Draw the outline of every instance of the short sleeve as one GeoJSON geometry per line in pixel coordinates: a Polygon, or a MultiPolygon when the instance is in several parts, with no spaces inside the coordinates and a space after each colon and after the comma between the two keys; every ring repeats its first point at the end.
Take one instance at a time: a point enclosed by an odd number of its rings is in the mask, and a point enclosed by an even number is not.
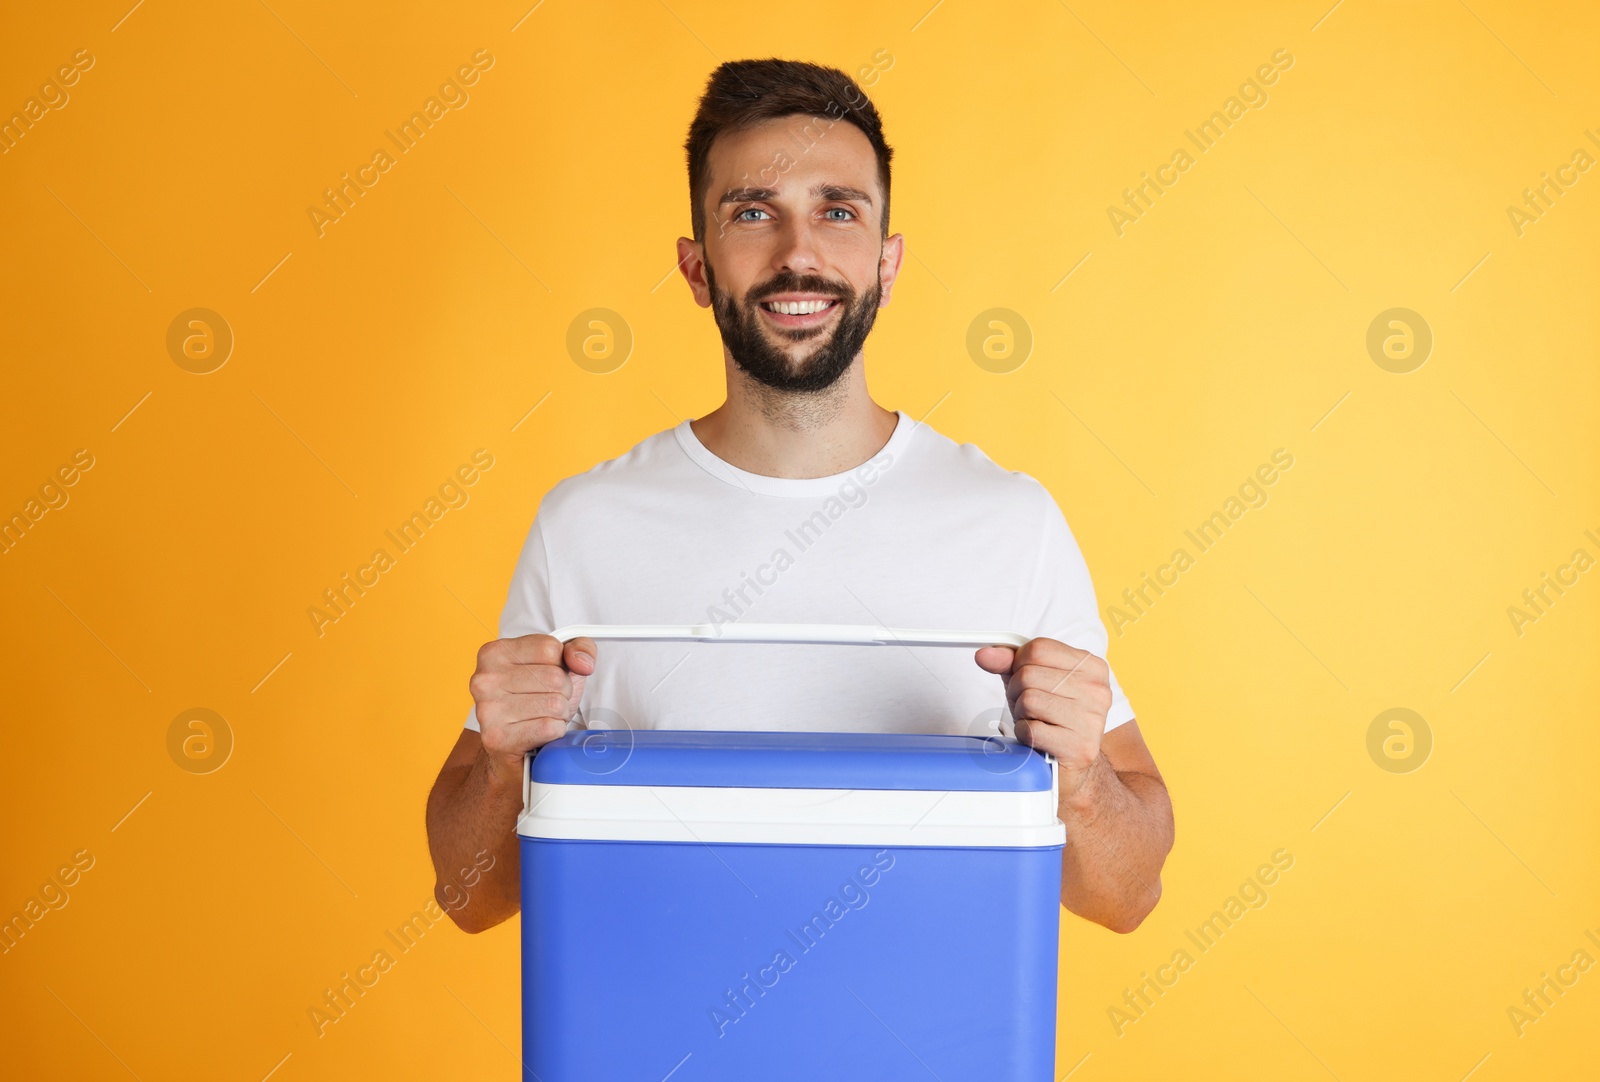
{"type": "MultiPolygon", "coordinates": [[[[549,562],[541,517],[536,515],[516,564],[500,616],[498,638],[513,638],[529,634],[550,632],[555,626],[551,612],[549,562]]],[[[474,707],[470,708],[464,724],[467,729],[481,731],[474,707]]]]}
{"type": "Polygon", "coordinates": [[[1108,636],[1099,614],[1093,585],[1083,555],[1064,517],[1049,491],[1035,481],[1044,508],[1039,559],[1028,594],[1022,600],[1023,628],[1036,637],[1048,637],[1096,655],[1107,662],[1112,700],[1105,723],[1107,732],[1136,716],[1116,677],[1108,652],[1108,636]]]}

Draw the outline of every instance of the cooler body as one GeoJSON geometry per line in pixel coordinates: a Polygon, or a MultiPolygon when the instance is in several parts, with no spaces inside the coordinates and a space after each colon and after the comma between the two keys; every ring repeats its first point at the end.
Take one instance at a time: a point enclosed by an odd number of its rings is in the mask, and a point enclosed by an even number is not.
{"type": "Polygon", "coordinates": [[[1055,817],[1054,765],[1026,748],[989,738],[880,735],[875,733],[573,733],[542,750],[533,762],[521,832],[524,1077],[547,1082],[588,1079],[814,1079],[818,1078],[1044,1080],[1053,1074],[1062,826],[1055,817]]]}

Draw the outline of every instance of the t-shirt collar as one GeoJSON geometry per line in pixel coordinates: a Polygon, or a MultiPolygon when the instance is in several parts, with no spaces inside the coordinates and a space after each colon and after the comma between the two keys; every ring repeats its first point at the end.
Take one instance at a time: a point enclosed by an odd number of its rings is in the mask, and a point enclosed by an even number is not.
{"type": "MultiPolygon", "coordinates": [[[[864,463],[835,474],[813,478],[784,478],[752,473],[732,465],[710,451],[696,436],[689,420],[684,420],[674,429],[679,445],[691,460],[718,480],[755,494],[793,498],[814,498],[834,494],[864,463]]],[[[870,458],[876,458],[887,453],[898,463],[919,424],[902,410],[897,410],[897,424],[886,444],[870,458]]]]}

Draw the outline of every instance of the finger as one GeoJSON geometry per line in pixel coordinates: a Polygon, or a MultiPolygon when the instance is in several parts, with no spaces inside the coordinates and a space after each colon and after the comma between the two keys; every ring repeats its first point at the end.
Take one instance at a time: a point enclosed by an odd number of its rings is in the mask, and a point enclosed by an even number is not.
{"type": "Polygon", "coordinates": [[[1019,649],[1015,665],[1042,664],[1054,667],[1070,669],[1080,662],[1083,658],[1095,656],[1089,652],[1082,650],[1060,641],[1044,637],[1037,637],[1030,640],[1019,649]]]}
{"type": "Polygon", "coordinates": [[[560,665],[562,660],[562,643],[549,634],[531,634],[524,636],[498,639],[482,647],[479,654],[480,666],[487,660],[493,668],[515,664],[530,665],[560,665]]]}
{"type": "Polygon", "coordinates": [[[1036,737],[1036,730],[1028,719],[1018,717],[1014,723],[1014,731],[1017,741],[1027,747],[1035,747],[1034,741],[1036,737]]]}
{"type": "Polygon", "coordinates": [[[574,677],[559,665],[517,665],[489,674],[488,693],[492,695],[497,693],[526,694],[542,692],[552,692],[571,698],[574,677]]]}
{"type": "Polygon", "coordinates": [[[1012,716],[1019,721],[1026,720],[1059,723],[1067,717],[1073,708],[1073,702],[1066,697],[1035,688],[1027,688],[1021,690],[1011,702],[1012,716]]]}
{"type": "Polygon", "coordinates": [[[568,670],[583,675],[593,674],[596,662],[596,647],[593,639],[585,636],[574,639],[564,645],[562,656],[563,663],[568,670]]]}
{"type": "Polygon", "coordinates": [[[1055,754],[1065,747],[1072,731],[1069,727],[1056,724],[1045,720],[1024,718],[1017,720],[1015,728],[1018,742],[1039,752],[1055,754]]]}
{"type": "Polygon", "coordinates": [[[1007,680],[1008,690],[1033,687],[1063,694],[1071,694],[1076,690],[1090,685],[1109,684],[1109,670],[1104,661],[1092,655],[1087,654],[1072,667],[1066,668],[1036,664],[1027,664],[1017,667],[1007,680]]]}
{"type": "Polygon", "coordinates": [[[1071,727],[1055,724],[1041,719],[1018,719],[1015,728],[1018,742],[1041,752],[1056,754],[1064,750],[1073,731],[1071,727]]]}
{"type": "Polygon", "coordinates": [[[468,680],[469,691],[475,701],[482,702],[513,694],[553,693],[570,698],[573,694],[572,680],[583,678],[571,676],[558,666],[550,665],[535,666],[511,665],[500,667],[482,665],[468,680]]]}
{"type": "Polygon", "coordinates": [[[517,755],[540,748],[565,734],[568,725],[562,720],[550,718],[536,718],[485,728],[483,732],[484,749],[492,754],[517,755]]]}
{"type": "Polygon", "coordinates": [[[1013,717],[1047,721],[1059,724],[1067,724],[1079,718],[1106,718],[1112,704],[1112,695],[1108,684],[1087,681],[1082,683],[1069,682],[1055,691],[1035,687],[1021,688],[1014,694],[1008,687],[1008,699],[1013,717]]]}
{"type": "Polygon", "coordinates": [[[549,718],[565,722],[571,719],[574,707],[566,696],[551,692],[531,693],[503,693],[492,695],[478,705],[477,714],[481,724],[511,725],[518,722],[549,718]]]}
{"type": "Polygon", "coordinates": [[[975,660],[979,667],[990,673],[1005,675],[1011,673],[1018,650],[1008,646],[986,646],[978,649],[975,654],[975,660]]]}
{"type": "Polygon", "coordinates": [[[1008,704],[1014,717],[1028,717],[1055,720],[1065,716],[1078,709],[1087,709],[1092,711],[1109,710],[1111,695],[1108,685],[1091,681],[1077,682],[1069,680],[1054,688],[1019,685],[1014,678],[1006,690],[1008,704]]]}

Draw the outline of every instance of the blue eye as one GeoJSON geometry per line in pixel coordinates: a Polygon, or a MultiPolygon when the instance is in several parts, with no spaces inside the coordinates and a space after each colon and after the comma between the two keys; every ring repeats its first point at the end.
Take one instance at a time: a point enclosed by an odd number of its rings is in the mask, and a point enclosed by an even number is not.
{"type": "Polygon", "coordinates": [[[851,218],[855,217],[854,212],[848,208],[840,207],[830,208],[826,213],[830,214],[836,211],[849,215],[851,218]]]}
{"type": "Polygon", "coordinates": [[[743,215],[751,213],[756,213],[765,214],[766,212],[760,208],[746,208],[738,212],[735,216],[735,220],[749,221],[754,219],[745,219],[743,215]]]}

